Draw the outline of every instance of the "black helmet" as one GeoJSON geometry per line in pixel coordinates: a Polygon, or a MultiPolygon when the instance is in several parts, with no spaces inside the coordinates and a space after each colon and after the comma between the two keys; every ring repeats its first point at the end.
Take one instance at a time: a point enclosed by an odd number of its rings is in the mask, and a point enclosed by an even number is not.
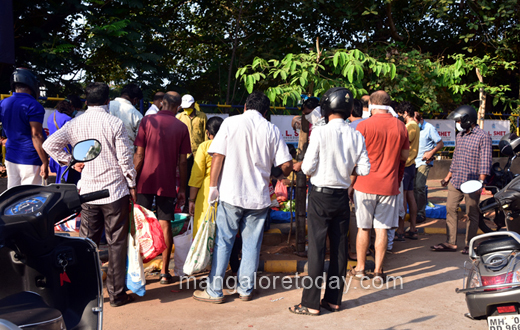
{"type": "Polygon", "coordinates": [[[29,69],[23,68],[17,68],[11,76],[10,82],[11,88],[13,92],[15,91],[14,84],[18,83],[26,85],[32,92],[33,97],[38,98],[39,94],[39,81],[37,77],[29,69]]]}
{"type": "Polygon", "coordinates": [[[350,116],[353,104],[353,96],[352,92],[347,89],[343,87],[336,87],[330,89],[324,94],[320,100],[321,112],[322,117],[328,118],[331,113],[345,113],[346,117],[350,116]]]}
{"type": "Polygon", "coordinates": [[[499,142],[499,146],[500,152],[506,156],[512,156],[517,153],[520,152],[520,137],[519,137],[514,133],[509,133],[503,136],[499,142]]]}
{"type": "Polygon", "coordinates": [[[476,110],[471,106],[469,105],[462,105],[455,110],[449,114],[448,119],[461,122],[460,124],[463,129],[467,129],[471,127],[472,124],[476,124],[478,119],[476,110]]]}

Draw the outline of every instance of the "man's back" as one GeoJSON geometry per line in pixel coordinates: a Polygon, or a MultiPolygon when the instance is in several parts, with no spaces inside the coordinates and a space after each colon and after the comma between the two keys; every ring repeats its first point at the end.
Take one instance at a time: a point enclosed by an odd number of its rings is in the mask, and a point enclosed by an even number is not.
{"type": "Polygon", "coordinates": [[[244,114],[228,118],[224,121],[209,150],[210,154],[217,153],[226,156],[221,176],[219,192],[221,200],[232,205],[249,209],[260,209],[270,206],[268,182],[272,165],[278,166],[292,159],[277,127],[265,120],[259,112],[254,110],[247,110],[244,114]]]}
{"type": "Polygon", "coordinates": [[[43,123],[45,112],[44,108],[31,95],[24,93],[14,93],[14,95],[0,102],[0,107],[1,119],[6,137],[8,138],[6,148],[6,160],[16,164],[37,165],[41,165],[42,163],[33,145],[30,122],[36,122],[43,123]]]}
{"type": "Polygon", "coordinates": [[[137,134],[141,119],[143,118],[143,115],[133,106],[131,102],[125,99],[120,97],[116,97],[109,105],[110,114],[122,120],[127,132],[129,140],[132,146],[134,142],[137,134]]]}
{"type": "Polygon", "coordinates": [[[419,145],[420,136],[420,132],[419,127],[415,121],[413,120],[412,120],[406,124],[410,145],[409,157],[408,158],[405,165],[407,167],[413,165],[415,162],[415,158],[417,157],[419,145]]]}
{"type": "Polygon", "coordinates": [[[147,116],[143,118],[135,143],[136,146],[145,148],[144,161],[143,166],[138,179],[137,192],[141,194],[155,194],[159,196],[172,197],[176,197],[176,186],[175,182],[177,163],[180,154],[187,154],[191,153],[190,140],[188,129],[182,122],[178,120],[172,112],[164,110],[154,115],[147,116]]]}
{"type": "Polygon", "coordinates": [[[425,152],[434,149],[437,143],[441,141],[441,138],[433,125],[425,121],[424,121],[422,127],[421,131],[420,129],[419,147],[417,156],[415,160],[416,166],[418,167],[422,165],[427,165],[426,161],[423,161],[422,158],[425,152]]]}
{"type": "Polygon", "coordinates": [[[389,113],[383,114],[376,114],[360,123],[357,128],[365,138],[366,147],[370,163],[370,173],[366,176],[359,176],[354,186],[356,190],[366,193],[381,195],[398,195],[399,191],[398,176],[401,150],[409,148],[408,134],[404,124],[389,113]]]}

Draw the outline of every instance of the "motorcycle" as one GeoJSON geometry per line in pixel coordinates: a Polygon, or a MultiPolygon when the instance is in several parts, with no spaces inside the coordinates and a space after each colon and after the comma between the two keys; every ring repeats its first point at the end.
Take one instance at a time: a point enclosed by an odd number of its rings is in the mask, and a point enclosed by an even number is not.
{"type": "MultiPolygon", "coordinates": [[[[0,329],[42,329],[46,330],[63,329],[102,329],[103,309],[102,274],[98,250],[94,242],[86,238],[72,237],[54,233],[54,226],[75,216],[81,209],[82,203],[108,197],[109,193],[107,189],[79,196],[76,186],[71,184],[52,184],[48,186],[24,185],[11,188],[0,195],[0,284],[0,329]]],[[[67,170],[77,162],[89,162],[101,153],[101,144],[96,140],[86,140],[75,145],[72,152],[73,159],[67,170]]]]}
{"type": "MultiPolygon", "coordinates": [[[[517,157],[520,152],[520,138],[513,133],[508,133],[499,141],[499,148],[502,155],[508,156],[508,160],[503,170],[498,162],[494,163],[491,168],[491,172],[489,177],[486,181],[486,189],[494,195],[519,175],[514,173],[510,169],[513,162],[517,157]]],[[[485,233],[487,233],[495,231],[486,224],[484,220],[489,220],[494,222],[496,226],[496,232],[505,226],[505,217],[498,207],[489,208],[489,205],[493,204],[494,200],[491,198],[480,202],[479,207],[481,211],[479,219],[479,228],[485,233]],[[484,215],[487,214],[494,214],[493,218],[484,215]],[[483,208],[487,212],[482,212],[483,208]]]]}
{"type": "MultiPolygon", "coordinates": [[[[520,234],[510,231],[497,231],[473,237],[469,244],[469,261],[464,262],[465,274],[463,284],[463,289],[457,289],[456,293],[464,293],[469,312],[465,316],[476,320],[487,319],[489,330],[520,329],[520,234]]],[[[520,214],[520,177],[516,177],[501,190],[497,191],[487,208],[498,208],[507,218],[517,218],[520,214]]],[[[482,184],[478,181],[468,181],[461,186],[461,190],[465,193],[472,193],[482,188],[482,184]]],[[[482,212],[488,211],[485,207],[482,212]]]]}

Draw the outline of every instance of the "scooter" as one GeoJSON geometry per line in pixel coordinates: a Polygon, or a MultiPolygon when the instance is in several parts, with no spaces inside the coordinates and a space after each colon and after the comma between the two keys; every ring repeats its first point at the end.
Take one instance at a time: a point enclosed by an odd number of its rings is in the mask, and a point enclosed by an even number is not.
{"type": "MultiPolygon", "coordinates": [[[[473,237],[469,244],[469,261],[465,262],[465,275],[462,289],[457,289],[456,293],[464,293],[469,312],[465,316],[476,320],[487,319],[489,330],[520,329],[520,234],[510,231],[497,231],[473,237]]],[[[497,207],[508,217],[517,215],[520,210],[520,177],[513,179],[505,188],[497,192],[488,207],[489,209],[497,207]]],[[[478,181],[469,181],[460,186],[463,193],[472,193],[482,188],[482,184],[478,181]]]]}
{"type": "MultiPolygon", "coordinates": [[[[108,197],[109,193],[107,189],[79,196],[76,186],[71,184],[52,184],[48,186],[24,185],[11,188],[0,195],[0,329],[42,329],[46,330],[63,329],[102,329],[103,307],[102,274],[97,245],[90,239],[66,236],[54,233],[54,226],[80,211],[82,203],[108,197]]],[[[101,144],[95,140],[86,140],[77,144],[72,151],[73,160],[69,168],[75,163],[91,161],[101,153],[101,144]]]]}

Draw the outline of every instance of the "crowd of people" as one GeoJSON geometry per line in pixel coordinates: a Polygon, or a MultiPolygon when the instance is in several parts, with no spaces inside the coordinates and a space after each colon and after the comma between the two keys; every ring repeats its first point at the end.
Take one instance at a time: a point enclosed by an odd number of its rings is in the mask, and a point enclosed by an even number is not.
{"type": "MultiPolygon", "coordinates": [[[[168,269],[172,246],[172,221],[176,212],[186,211],[194,217],[193,231],[195,236],[209,207],[217,207],[215,248],[206,290],[196,290],[193,295],[196,300],[214,303],[224,303],[223,281],[230,259],[238,280],[237,291],[241,300],[251,301],[265,224],[271,205],[269,186],[273,166],[287,176],[293,171],[301,171],[309,177],[308,228],[308,276],[315,279],[323,273],[327,236],[330,242],[330,260],[324,298],[320,300],[321,290],[317,285],[304,290],[301,303],[289,308],[293,314],[319,315],[321,307],[331,311],[340,310],[345,276],[361,279],[368,274],[364,267],[373,233],[375,253],[374,279],[382,284],[387,280],[382,264],[394,241],[417,238],[416,224],[426,220],[426,180],[435,155],[444,145],[433,126],[423,119],[410,102],[395,103],[385,91],[376,91],[357,100],[348,89],[340,87],[330,89],[319,99],[310,97],[302,104],[302,116],[292,122],[296,124],[304,118],[312,124],[309,142],[303,161],[295,162],[278,128],[264,118],[271,104],[267,96],[260,92],[253,92],[247,97],[243,113],[226,119],[215,117],[209,118],[198,108],[192,95],[181,95],[174,91],[156,93],[144,117],[134,106],[144,97],[141,90],[135,83],[124,86],[119,97],[109,100],[109,85],[99,82],[89,83],[85,90],[86,110],[79,116],[82,104],[76,95],[58,103],[48,122],[50,136],[46,137],[42,127],[45,112],[38,100],[39,87],[37,77],[28,69],[16,69],[11,78],[12,96],[0,102],[0,118],[6,138],[6,165],[9,187],[25,184],[41,184],[51,170],[60,181],[64,167],[72,160],[71,149],[77,142],[94,138],[102,144],[101,154],[92,162],[75,164],[72,171],[63,177],[64,182],[77,184],[82,194],[104,189],[109,189],[110,197],[82,204],[80,235],[99,244],[104,231],[108,245],[109,261],[106,284],[111,306],[122,306],[134,300],[125,290],[127,232],[130,200],[150,210],[154,206],[167,246],[162,256],[161,284],[173,283],[174,278],[168,269]],[[410,228],[405,232],[404,219],[407,208],[410,215],[410,228]],[[347,273],[347,259],[357,260],[357,266],[347,273]],[[238,267],[238,252],[241,248],[241,259],[238,267]]],[[[449,117],[456,121],[459,134],[451,168],[443,183],[448,189],[447,241],[431,247],[435,251],[456,251],[457,207],[465,197],[469,218],[465,245],[477,233],[479,193],[463,194],[460,190],[461,183],[471,179],[485,180],[491,165],[491,140],[477,125],[476,111],[471,106],[460,106],[449,117]]]]}

